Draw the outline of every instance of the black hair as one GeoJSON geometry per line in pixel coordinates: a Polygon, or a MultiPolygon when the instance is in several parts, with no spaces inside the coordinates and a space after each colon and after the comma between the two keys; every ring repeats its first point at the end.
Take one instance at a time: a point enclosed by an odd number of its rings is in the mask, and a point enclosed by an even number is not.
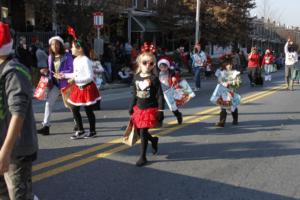
{"type": "MultiPolygon", "coordinates": [[[[62,56],[65,54],[65,50],[63,44],[62,43],[58,41],[59,45],[59,50],[58,54],[62,56]]],[[[51,56],[53,60],[55,56],[54,53],[51,48],[51,44],[49,47],[49,53],[51,56]]]]}
{"type": "Polygon", "coordinates": [[[294,49],[296,49],[294,45],[290,44],[292,45],[288,45],[288,51],[291,52],[295,52],[296,50],[294,49]]]}
{"type": "Polygon", "coordinates": [[[89,48],[87,44],[87,43],[82,40],[78,39],[73,40],[72,43],[76,46],[74,47],[78,49],[80,48],[84,49],[83,50],[84,55],[88,57],[89,57],[89,48]]]}

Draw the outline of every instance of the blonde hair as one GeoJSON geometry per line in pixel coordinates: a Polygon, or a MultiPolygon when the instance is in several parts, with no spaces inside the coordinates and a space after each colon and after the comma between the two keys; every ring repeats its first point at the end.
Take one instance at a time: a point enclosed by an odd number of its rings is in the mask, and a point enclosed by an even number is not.
{"type": "Polygon", "coordinates": [[[156,60],[156,58],[154,54],[149,52],[145,52],[140,54],[139,55],[136,60],[136,62],[138,66],[136,70],[136,74],[140,73],[141,72],[142,58],[146,57],[150,57],[154,63],[154,66],[152,70],[151,71],[152,74],[157,75],[156,60]]]}

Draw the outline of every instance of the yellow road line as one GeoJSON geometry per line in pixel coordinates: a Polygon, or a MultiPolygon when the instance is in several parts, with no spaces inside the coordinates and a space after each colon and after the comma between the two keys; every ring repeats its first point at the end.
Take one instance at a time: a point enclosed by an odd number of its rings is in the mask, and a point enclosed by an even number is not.
{"type": "Polygon", "coordinates": [[[89,163],[94,161],[98,159],[104,158],[110,155],[118,152],[130,148],[127,146],[123,145],[109,150],[105,152],[94,155],[87,158],[76,161],[54,169],[49,170],[46,172],[33,176],[32,179],[33,182],[37,182],[44,179],[61,173],[89,163]]]}
{"type": "MultiPolygon", "coordinates": [[[[98,159],[104,158],[113,154],[131,148],[125,145],[122,145],[98,154],[90,156],[90,157],[76,161],[47,171],[33,176],[33,183],[44,179],[64,172],[72,169],[86,164],[94,161],[98,159]]],[[[53,165],[58,163],[63,162],[67,159],[69,160],[73,158],[80,157],[86,154],[91,153],[104,148],[103,145],[107,145],[106,147],[112,146],[114,144],[120,143],[120,139],[116,139],[109,143],[97,146],[68,155],[43,163],[41,163],[39,169],[51,166],[50,163],[53,165]]],[[[198,112],[197,115],[210,113],[211,114],[200,117],[186,117],[193,120],[188,121],[184,124],[174,127],[170,127],[162,132],[157,136],[162,136],[183,128],[190,125],[192,123],[198,123],[214,116],[218,113],[219,107],[214,107],[216,108],[211,108],[204,111],[198,112]]],[[[263,92],[258,95],[251,95],[244,98],[246,99],[243,104],[268,96],[278,91],[282,86],[278,87],[274,87],[266,92],[263,92]]],[[[35,169],[38,170],[38,168],[35,169]]]]}
{"type": "Polygon", "coordinates": [[[98,151],[111,146],[115,144],[117,144],[121,142],[121,139],[119,138],[108,142],[108,143],[103,144],[99,145],[83,150],[60,157],[52,160],[37,164],[33,166],[33,172],[40,170],[44,168],[52,166],[72,159],[80,157],[93,152],[98,151]]]}

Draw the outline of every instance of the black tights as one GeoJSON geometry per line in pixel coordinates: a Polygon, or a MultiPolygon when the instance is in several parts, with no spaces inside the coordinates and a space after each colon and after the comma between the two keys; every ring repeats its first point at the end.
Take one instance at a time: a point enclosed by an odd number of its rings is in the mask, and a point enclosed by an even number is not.
{"type": "Polygon", "coordinates": [[[141,141],[141,152],[140,156],[143,158],[146,158],[147,147],[148,145],[148,140],[150,140],[152,144],[154,142],[153,137],[149,134],[148,129],[149,128],[139,128],[141,129],[137,129],[137,131],[140,137],[141,141]]]}
{"type": "MultiPolygon", "coordinates": [[[[85,111],[88,118],[89,123],[90,127],[90,131],[94,132],[95,130],[95,116],[94,112],[93,105],[91,106],[84,106],[85,111]]],[[[79,131],[83,131],[84,130],[83,126],[82,119],[80,112],[80,106],[72,106],[71,110],[72,110],[73,115],[74,119],[75,120],[77,125],[78,125],[78,129],[79,131]]]]}

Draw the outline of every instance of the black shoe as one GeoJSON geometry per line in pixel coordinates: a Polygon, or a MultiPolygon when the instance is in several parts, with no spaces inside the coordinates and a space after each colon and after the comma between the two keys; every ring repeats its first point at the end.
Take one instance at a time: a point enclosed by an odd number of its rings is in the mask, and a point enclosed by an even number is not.
{"type": "Polygon", "coordinates": [[[138,161],[136,162],[136,166],[140,167],[144,166],[147,162],[147,161],[146,157],[140,157],[138,161]]]}
{"type": "Polygon", "coordinates": [[[96,132],[95,131],[91,131],[89,132],[86,134],[85,134],[84,138],[86,139],[95,137],[96,136],[96,132]]]}
{"type": "Polygon", "coordinates": [[[163,125],[163,121],[158,121],[156,125],[156,128],[161,128],[163,125]]]}
{"type": "Polygon", "coordinates": [[[179,125],[182,124],[183,119],[182,114],[180,111],[177,116],[176,115],[177,121],[179,125]]]}
{"type": "Polygon", "coordinates": [[[223,122],[217,122],[215,125],[219,127],[223,127],[221,128],[225,127],[225,123],[223,122]]]}
{"type": "Polygon", "coordinates": [[[76,131],[74,135],[70,137],[70,139],[74,140],[83,138],[85,133],[84,131],[76,131]]]}
{"type": "Polygon", "coordinates": [[[158,144],[159,138],[157,137],[153,137],[152,147],[152,151],[153,155],[157,154],[158,148],[158,144]]]}
{"type": "Polygon", "coordinates": [[[40,134],[45,135],[49,135],[50,134],[49,131],[49,126],[43,126],[42,128],[37,130],[37,133],[40,134]]]}
{"type": "Polygon", "coordinates": [[[235,121],[235,119],[232,123],[232,125],[238,125],[238,121],[235,121]]]}

